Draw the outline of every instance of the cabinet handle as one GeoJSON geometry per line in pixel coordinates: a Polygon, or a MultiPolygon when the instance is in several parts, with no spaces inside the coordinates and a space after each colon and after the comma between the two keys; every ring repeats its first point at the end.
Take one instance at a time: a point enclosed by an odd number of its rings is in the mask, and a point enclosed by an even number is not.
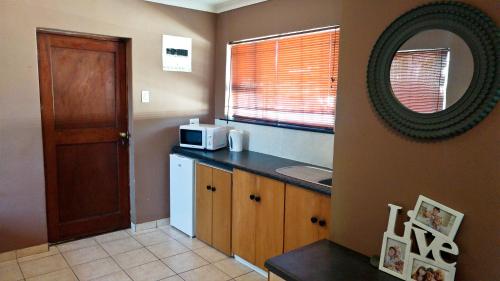
{"type": "Polygon", "coordinates": [[[255,200],[256,202],[260,202],[261,200],[262,199],[258,196],[255,196],[255,200]]]}
{"type": "Polygon", "coordinates": [[[324,220],[320,220],[319,223],[320,226],[322,227],[326,225],[326,221],[324,220]]]}
{"type": "Polygon", "coordinates": [[[317,223],[318,221],[319,220],[315,217],[311,217],[311,219],[310,219],[313,224],[317,223]]]}
{"type": "Polygon", "coordinates": [[[250,200],[254,200],[255,199],[255,195],[252,194],[249,196],[250,200]]]}
{"type": "Polygon", "coordinates": [[[206,189],[210,191],[212,189],[210,185],[207,185],[206,189]]]}
{"type": "Polygon", "coordinates": [[[216,190],[215,186],[214,188],[213,186],[211,189],[212,192],[215,192],[216,190]]]}

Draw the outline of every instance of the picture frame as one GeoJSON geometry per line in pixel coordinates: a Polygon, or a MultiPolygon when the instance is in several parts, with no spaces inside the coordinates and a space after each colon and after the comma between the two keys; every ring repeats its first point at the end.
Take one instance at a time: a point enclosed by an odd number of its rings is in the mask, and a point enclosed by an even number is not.
{"type": "Polygon", "coordinates": [[[380,270],[399,278],[405,280],[407,274],[407,270],[409,261],[409,257],[411,248],[411,240],[392,234],[385,232],[383,237],[383,241],[381,251],[379,265],[379,270],[380,270]]]}
{"type": "MultiPolygon", "coordinates": [[[[433,274],[433,280],[446,281],[454,281],[455,271],[456,271],[455,267],[449,266],[445,264],[439,263],[431,259],[412,253],[409,255],[409,260],[406,272],[406,281],[418,281],[423,275],[421,274],[433,274]],[[420,273],[420,276],[415,275],[420,273]]],[[[426,280],[425,278],[421,278],[421,280],[426,280]]]]}
{"type": "Polygon", "coordinates": [[[445,237],[452,241],[453,241],[465,214],[459,212],[420,194],[410,219],[411,223],[419,227],[432,233],[433,235],[445,237]]]}

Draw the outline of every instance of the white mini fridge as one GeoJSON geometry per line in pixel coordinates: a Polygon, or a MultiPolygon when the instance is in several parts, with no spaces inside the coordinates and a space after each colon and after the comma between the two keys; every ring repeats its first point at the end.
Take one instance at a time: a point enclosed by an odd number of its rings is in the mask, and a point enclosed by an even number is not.
{"type": "Polygon", "coordinates": [[[170,154],[170,224],[174,227],[191,237],[195,237],[195,168],[194,166],[195,162],[193,159],[176,154],[170,154]]]}

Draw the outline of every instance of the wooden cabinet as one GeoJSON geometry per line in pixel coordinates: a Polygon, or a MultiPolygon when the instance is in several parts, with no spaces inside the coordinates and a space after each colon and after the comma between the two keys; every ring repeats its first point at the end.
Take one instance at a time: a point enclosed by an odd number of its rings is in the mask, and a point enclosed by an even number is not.
{"type": "Polygon", "coordinates": [[[232,223],[233,235],[233,253],[261,268],[265,269],[264,262],[269,258],[283,253],[283,241],[285,189],[285,183],[243,171],[235,169],[233,175],[233,183],[234,187],[233,200],[233,219],[232,223]]]}
{"type": "Polygon", "coordinates": [[[287,184],[286,188],[285,211],[285,224],[284,251],[286,252],[306,245],[319,240],[329,237],[330,215],[330,196],[324,195],[301,188],[287,184]]]}
{"type": "Polygon", "coordinates": [[[198,163],[196,166],[196,234],[197,238],[212,246],[227,255],[231,255],[231,214],[232,176],[230,172],[225,171],[198,163]]]}

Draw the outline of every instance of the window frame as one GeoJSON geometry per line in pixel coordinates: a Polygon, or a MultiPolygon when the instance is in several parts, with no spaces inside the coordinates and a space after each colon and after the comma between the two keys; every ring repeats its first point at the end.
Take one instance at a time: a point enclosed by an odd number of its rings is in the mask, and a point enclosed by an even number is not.
{"type": "Polygon", "coordinates": [[[224,118],[218,118],[219,120],[250,124],[274,127],[280,128],[297,130],[329,134],[335,134],[334,128],[317,127],[312,125],[302,125],[287,123],[282,123],[278,121],[270,121],[261,119],[240,117],[229,117],[229,111],[231,95],[231,80],[232,76],[231,69],[231,49],[234,44],[255,42],[279,38],[310,34],[318,32],[325,32],[340,29],[340,25],[329,26],[298,31],[265,36],[241,40],[233,41],[227,43],[226,48],[225,83],[225,93],[224,118]]]}

